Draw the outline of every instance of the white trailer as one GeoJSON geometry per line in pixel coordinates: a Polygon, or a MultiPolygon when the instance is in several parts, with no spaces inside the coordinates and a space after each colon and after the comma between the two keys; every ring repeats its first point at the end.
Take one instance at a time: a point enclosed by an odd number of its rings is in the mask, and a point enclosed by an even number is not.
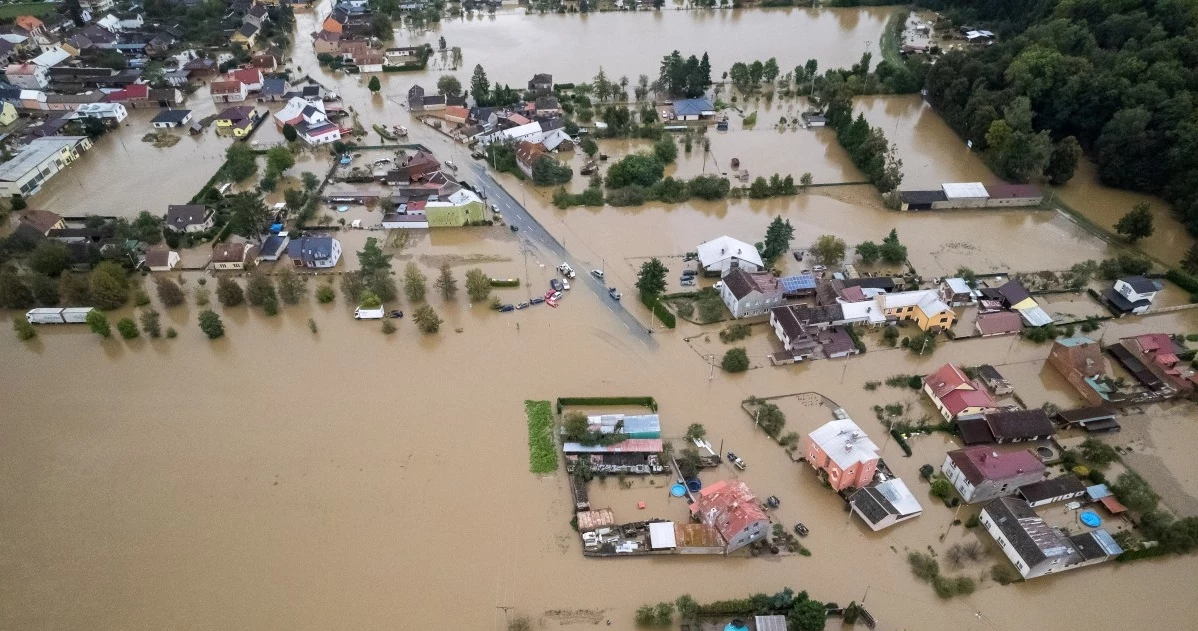
{"type": "Polygon", "coordinates": [[[86,323],[87,316],[95,309],[88,307],[80,307],[78,308],[64,308],[62,311],[62,316],[65,323],[86,323]]]}
{"type": "Polygon", "coordinates": [[[34,324],[50,324],[65,323],[62,313],[64,310],[60,308],[36,308],[27,312],[27,322],[34,324]]]}
{"type": "Polygon", "coordinates": [[[367,309],[360,307],[355,309],[354,315],[355,319],[380,319],[384,318],[385,314],[384,308],[381,307],[376,309],[367,309]]]}

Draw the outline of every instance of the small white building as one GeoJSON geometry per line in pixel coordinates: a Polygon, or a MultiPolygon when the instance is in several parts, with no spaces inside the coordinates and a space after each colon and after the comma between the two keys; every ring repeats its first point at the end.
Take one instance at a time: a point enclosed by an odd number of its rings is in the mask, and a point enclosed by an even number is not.
{"type": "Polygon", "coordinates": [[[739,268],[749,272],[756,272],[764,270],[764,263],[755,246],[728,236],[722,236],[700,244],[697,248],[698,261],[705,275],[721,277],[734,268],[739,268]]]}
{"type": "Polygon", "coordinates": [[[15,194],[27,197],[39,191],[45,182],[79,158],[93,143],[85,136],[51,136],[30,140],[24,148],[11,159],[0,165],[0,197],[8,198],[15,194]]]}
{"type": "Polygon", "coordinates": [[[46,88],[50,84],[47,68],[33,63],[24,63],[20,64],[11,64],[6,67],[5,75],[9,83],[16,87],[28,90],[40,90],[46,88]]]}
{"type": "Polygon", "coordinates": [[[287,253],[294,266],[315,269],[325,269],[334,267],[338,262],[342,253],[341,245],[337,239],[329,236],[302,237],[291,241],[287,244],[287,253]]]}
{"type": "Polygon", "coordinates": [[[862,519],[874,531],[879,531],[904,521],[915,518],[922,514],[922,508],[918,501],[901,479],[893,478],[872,486],[863,488],[850,495],[849,501],[852,512],[862,519]]]}
{"type": "Polygon", "coordinates": [[[1104,297],[1108,303],[1120,314],[1143,314],[1149,309],[1157,294],[1163,287],[1159,281],[1141,276],[1132,276],[1117,279],[1112,288],[1105,292],[1104,297]]]}
{"type": "Polygon", "coordinates": [[[170,109],[162,111],[151,120],[153,128],[168,128],[179,127],[189,124],[192,118],[192,114],[191,110],[175,109],[170,109]]]}
{"type": "Polygon", "coordinates": [[[82,104],[77,108],[73,117],[77,119],[83,119],[88,118],[97,119],[112,124],[120,123],[128,117],[128,113],[124,105],[117,103],[108,103],[99,102],[82,104]]]}
{"type": "Polygon", "coordinates": [[[941,188],[947,200],[948,208],[969,208],[986,207],[989,198],[989,194],[982,182],[967,182],[965,183],[943,183],[941,188]]]}
{"type": "Polygon", "coordinates": [[[146,252],[144,263],[147,268],[153,272],[164,272],[173,270],[180,262],[180,256],[177,252],[164,247],[152,248],[146,252]]]}

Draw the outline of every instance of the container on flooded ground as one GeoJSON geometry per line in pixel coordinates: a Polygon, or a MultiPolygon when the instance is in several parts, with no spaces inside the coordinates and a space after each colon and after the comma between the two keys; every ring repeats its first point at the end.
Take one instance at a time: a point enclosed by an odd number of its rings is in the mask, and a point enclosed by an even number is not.
{"type": "Polygon", "coordinates": [[[26,315],[28,322],[36,324],[85,323],[87,315],[95,309],[88,307],[80,308],[36,308],[29,311],[26,315]]]}

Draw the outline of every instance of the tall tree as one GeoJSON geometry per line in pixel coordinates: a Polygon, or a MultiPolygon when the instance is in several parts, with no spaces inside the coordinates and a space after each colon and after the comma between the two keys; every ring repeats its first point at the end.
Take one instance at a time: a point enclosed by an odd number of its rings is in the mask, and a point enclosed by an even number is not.
{"type": "Polygon", "coordinates": [[[128,279],[125,270],[117,263],[110,261],[104,261],[92,270],[89,281],[91,298],[94,305],[98,308],[106,310],[116,309],[124,305],[128,297],[128,279]]]}
{"type": "Polygon", "coordinates": [[[811,253],[817,262],[824,265],[837,265],[844,259],[846,248],[845,242],[841,239],[832,235],[820,235],[811,249],[811,253]]]}
{"type": "Polygon", "coordinates": [[[369,274],[379,270],[387,270],[391,269],[391,265],[392,255],[385,254],[379,246],[377,238],[372,237],[368,237],[363,250],[357,253],[360,268],[364,274],[369,274]]]}
{"type": "Polygon", "coordinates": [[[642,295],[652,297],[660,294],[666,289],[666,277],[669,270],[658,258],[654,257],[642,264],[638,274],[638,279],[635,285],[642,295]]]}
{"type": "Polygon", "coordinates": [[[225,332],[221,318],[216,313],[211,310],[204,310],[198,316],[199,327],[209,339],[216,339],[222,337],[225,332]]]}
{"type": "Polygon", "coordinates": [[[155,278],[156,291],[160,302],[166,307],[173,307],[182,305],[186,299],[186,295],[180,286],[172,279],[163,276],[159,276],[155,278]]]}
{"type": "Polygon", "coordinates": [[[378,93],[381,89],[381,84],[379,78],[373,75],[368,83],[368,88],[371,93],[378,93]]]}
{"type": "Polygon", "coordinates": [[[230,212],[230,222],[235,233],[250,239],[261,239],[268,229],[272,214],[268,208],[255,193],[248,191],[235,194],[229,199],[228,204],[230,212]]]}
{"type": "Polygon", "coordinates": [[[1140,239],[1150,236],[1154,233],[1154,218],[1148,203],[1142,202],[1137,204],[1122,217],[1115,225],[1116,232],[1126,238],[1129,242],[1134,243],[1140,239]]]}
{"type": "Polygon", "coordinates": [[[491,294],[491,286],[490,281],[486,274],[479,268],[472,268],[466,272],[466,290],[469,297],[472,302],[482,302],[491,294]]]}
{"type": "Polygon", "coordinates": [[[453,298],[458,290],[457,281],[453,275],[452,270],[448,263],[443,263],[440,268],[438,277],[434,284],[435,288],[441,293],[444,299],[448,300],[453,298]]]}
{"type": "Polygon", "coordinates": [[[32,292],[18,274],[15,268],[7,267],[0,269],[0,307],[11,309],[26,309],[34,304],[34,298],[32,292]]]}
{"type": "Polygon", "coordinates": [[[455,76],[447,74],[440,77],[437,82],[438,93],[444,96],[456,98],[461,96],[462,87],[460,82],[455,76]]]}
{"type": "Polygon", "coordinates": [[[426,293],[426,276],[423,274],[415,263],[409,262],[405,268],[404,275],[404,292],[409,301],[414,302],[424,301],[426,293]]]}
{"type": "Polygon", "coordinates": [[[1082,149],[1076,137],[1069,136],[1064,138],[1054,146],[1044,170],[1044,174],[1052,185],[1063,185],[1072,178],[1082,155],[1082,149]]]}
{"type": "Polygon", "coordinates": [[[490,84],[484,69],[481,65],[476,65],[473,71],[470,86],[470,92],[479,106],[486,106],[491,104],[490,95],[490,84]]]}

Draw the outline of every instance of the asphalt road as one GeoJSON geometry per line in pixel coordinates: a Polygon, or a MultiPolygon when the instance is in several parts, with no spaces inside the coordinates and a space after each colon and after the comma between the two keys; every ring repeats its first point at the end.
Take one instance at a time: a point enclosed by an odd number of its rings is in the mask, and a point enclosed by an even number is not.
{"type": "MultiPolygon", "coordinates": [[[[564,261],[570,264],[577,274],[571,285],[576,288],[584,286],[591,290],[615,317],[623,323],[631,335],[649,347],[657,345],[650,330],[623,306],[623,302],[614,300],[609,296],[607,286],[589,273],[590,269],[572,255],[511,195],[490,176],[484,164],[475,162],[468,165],[476,176],[480,191],[485,191],[488,204],[496,204],[507,224],[518,227],[517,235],[523,244],[541,252],[545,263],[554,267],[564,261]]],[[[635,299],[631,292],[620,291],[625,294],[624,300],[635,299]]]]}

